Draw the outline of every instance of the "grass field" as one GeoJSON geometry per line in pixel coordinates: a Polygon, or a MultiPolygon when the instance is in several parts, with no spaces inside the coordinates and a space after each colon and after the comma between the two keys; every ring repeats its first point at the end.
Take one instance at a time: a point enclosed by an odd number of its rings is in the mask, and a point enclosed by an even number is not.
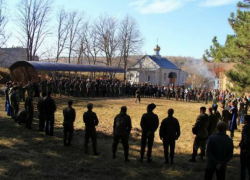
{"type": "MultiPolygon", "coordinates": [[[[62,110],[67,104],[67,98],[56,98],[58,109],[55,116],[55,137],[46,136],[43,132],[38,132],[38,120],[36,115],[33,124],[33,130],[26,129],[23,125],[19,125],[5,115],[4,108],[4,98],[0,97],[0,179],[20,179],[29,180],[42,179],[55,180],[70,179],[74,180],[83,179],[139,179],[173,179],[178,180],[183,179],[198,180],[202,180],[204,175],[205,162],[198,160],[196,164],[188,163],[192,152],[193,136],[191,129],[199,112],[199,108],[205,104],[197,103],[176,102],[175,100],[155,99],[142,99],[142,104],[135,104],[133,98],[125,99],[75,99],[74,106],[77,113],[77,118],[75,124],[74,138],[72,142],[73,146],[67,147],[63,147],[62,110]],[[157,106],[154,112],[159,116],[160,122],[166,117],[168,108],[174,108],[175,112],[174,116],[179,119],[181,127],[181,135],[176,145],[175,165],[164,165],[163,147],[157,131],[153,148],[152,163],[145,162],[140,163],[135,160],[139,157],[140,143],[140,118],[146,111],[147,104],[154,102],[157,106]],[[119,112],[122,105],[128,106],[128,113],[131,117],[133,127],[130,139],[130,162],[124,162],[123,149],[121,143],[118,148],[117,159],[112,160],[112,130],[113,120],[115,116],[119,112]],[[86,104],[90,102],[94,103],[94,110],[97,114],[100,122],[97,128],[98,134],[98,149],[102,154],[97,157],[93,156],[91,147],[89,155],[84,154],[83,148],[84,138],[84,125],[82,121],[82,115],[86,110],[86,104]]],[[[234,157],[228,165],[227,175],[227,179],[239,179],[240,170],[239,153],[239,146],[241,126],[237,132],[236,130],[234,142],[235,147],[234,152],[234,157]]]]}

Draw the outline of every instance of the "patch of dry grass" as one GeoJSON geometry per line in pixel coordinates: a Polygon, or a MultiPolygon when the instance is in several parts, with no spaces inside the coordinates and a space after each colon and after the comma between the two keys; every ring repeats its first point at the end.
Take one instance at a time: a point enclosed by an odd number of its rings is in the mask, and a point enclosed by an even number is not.
{"type": "MultiPolygon", "coordinates": [[[[193,136],[191,129],[199,112],[199,108],[205,104],[199,103],[176,102],[175,100],[155,99],[142,99],[142,104],[135,104],[133,98],[123,99],[75,99],[74,106],[77,112],[73,145],[72,147],[63,147],[62,136],[62,109],[66,106],[68,98],[64,98],[60,99],[56,98],[58,109],[56,113],[55,136],[53,137],[45,136],[44,133],[38,132],[38,119],[34,120],[33,130],[28,130],[15,123],[5,115],[3,103],[0,104],[0,179],[47,179],[51,180],[72,179],[169,179],[186,179],[199,180],[203,179],[204,174],[205,162],[198,161],[195,165],[187,162],[190,157],[192,152],[193,136]],[[179,119],[181,127],[181,136],[177,142],[176,147],[176,156],[174,165],[164,165],[163,148],[157,129],[153,151],[153,163],[148,163],[144,162],[140,163],[135,160],[139,157],[140,143],[140,118],[146,111],[147,104],[154,102],[157,106],[155,112],[159,117],[160,121],[165,118],[168,108],[174,108],[175,112],[174,116],[179,119]],[[119,112],[122,105],[128,106],[128,113],[132,119],[133,130],[130,139],[130,163],[124,163],[123,149],[120,144],[118,148],[117,159],[113,160],[111,148],[113,140],[112,137],[112,130],[113,120],[115,116],[119,112]],[[89,155],[83,154],[84,129],[84,125],[82,121],[82,114],[86,109],[86,105],[90,102],[94,104],[94,110],[98,115],[100,122],[97,128],[98,134],[98,148],[101,153],[99,157],[92,156],[92,148],[89,155]]],[[[228,179],[239,179],[239,150],[238,146],[240,139],[240,131],[236,131],[234,140],[235,146],[235,155],[233,159],[229,164],[227,172],[228,179]]],[[[2,97],[0,102],[4,102],[2,97]]]]}

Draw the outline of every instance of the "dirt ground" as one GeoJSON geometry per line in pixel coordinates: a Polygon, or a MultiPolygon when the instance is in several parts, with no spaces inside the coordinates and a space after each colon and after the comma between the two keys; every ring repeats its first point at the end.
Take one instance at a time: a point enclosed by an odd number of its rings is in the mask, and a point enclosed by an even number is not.
{"type": "MultiPolygon", "coordinates": [[[[135,179],[139,180],[154,179],[172,179],[179,180],[183,179],[198,180],[203,180],[204,174],[205,162],[197,158],[197,163],[189,163],[188,160],[191,156],[194,136],[191,131],[193,125],[199,112],[199,108],[205,104],[192,102],[188,103],[173,100],[144,98],[141,104],[135,104],[133,98],[108,99],[104,98],[91,99],[83,98],[73,98],[74,102],[73,106],[76,110],[77,114],[74,136],[71,147],[63,147],[62,109],[66,106],[68,100],[66,97],[60,98],[55,98],[58,109],[55,115],[55,132],[53,137],[47,136],[42,132],[38,132],[38,120],[36,114],[33,122],[33,126],[32,130],[28,130],[22,125],[17,124],[13,120],[6,116],[4,109],[4,98],[0,97],[0,179],[27,180],[43,179],[54,180],[70,179],[74,180],[83,179],[103,179],[107,180],[118,179],[135,179]],[[150,163],[145,162],[141,163],[135,160],[139,157],[140,143],[140,119],[143,113],[145,113],[147,105],[153,101],[157,106],[154,112],[159,116],[160,122],[165,118],[169,107],[175,110],[174,116],[179,120],[181,127],[181,135],[176,145],[175,165],[164,165],[163,145],[159,137],[159,130],[155,134],[155,139],[152,157],[154,162],[150,163]],[[129,143],[130,145],[130,162],[124,162],[123,149],[120,143],[117,154],[118,158],[114,160],[112,158],[112,144],[113,140],[112,133],[112,126],[115,115],[119,113],[120,109],[125,104],[128,108],[128,114],[131,116],[133,128],[129,143]],[[89,102],[93,103],[94,107],[93,111],[97,113],[100,122],[97,128],[98,138],[98,149],[102,154],[97,157],[93,156],[91,147],[89,154],[85,154],[83,149],[84,137],[84,125],[82,119],[83,112],[86,112],[86,106],[89,102]]],[[[234,144],[235,146],[233,159],[229,163],[227,171],[227,180],[239,179],[240,172],[239,151],[238,145],[240,140],[242,125],[235,133],[234,144]]],[[[21,110],[23,107],[23,103],[21,103],[21,110]]],[[[37,100],[33,101],[36,105],[37,100]]]]}

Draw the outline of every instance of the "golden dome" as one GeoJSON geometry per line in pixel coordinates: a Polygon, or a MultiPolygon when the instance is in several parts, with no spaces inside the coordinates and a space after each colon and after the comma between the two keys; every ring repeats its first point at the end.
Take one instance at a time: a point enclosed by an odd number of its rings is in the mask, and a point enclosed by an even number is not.
{"type": "Polygon", "coordinates": [[[160,51],[161,49],[158,45],[158,44],[154,47],[154,51],[160,51]]]}

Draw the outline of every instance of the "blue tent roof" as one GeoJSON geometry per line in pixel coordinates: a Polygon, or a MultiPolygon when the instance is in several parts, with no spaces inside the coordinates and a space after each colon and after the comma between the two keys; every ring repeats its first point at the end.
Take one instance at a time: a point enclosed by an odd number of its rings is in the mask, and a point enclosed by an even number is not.
{"type": "Polygon", "coordinates": [[[34,67],[34,69],[42,71],[69,71],[88,72],[110,72],[123,73],[125,72],[124,69],[120,68],[121,67],[110,66],[92,65],[88,65],[72,64],[60,63],[46,62],[28,61],[19,61],[11,65],[10,70],[21,66],[30,65],[34,67]]]}
{"type": "Polygon", "coordinates": [[[159,58],[155,56],[151,56],[149,55],[147,56],[151,59],[162,68],[169,69],[175,69],[177,70],[180,69],[166,58],[162,58],[162,57],[159,58]]]}

